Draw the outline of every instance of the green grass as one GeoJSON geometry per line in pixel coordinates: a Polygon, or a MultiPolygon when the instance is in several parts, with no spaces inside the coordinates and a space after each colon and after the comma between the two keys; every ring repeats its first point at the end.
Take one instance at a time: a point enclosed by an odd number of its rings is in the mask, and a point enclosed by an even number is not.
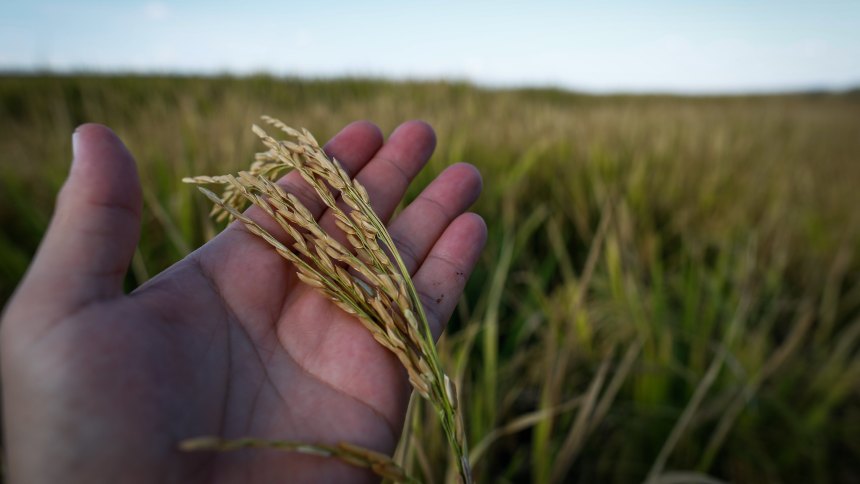
{"type": "MultiPolygon", "coordinates": [[[[487,219],[491,239],[440,349],[444,362],[461,383],[478,480],[482,482],[625,482],[706,475],[734,482],[856,482],[860,477],[860,194],[860,96],[856,94],[735,97],[589,96],[554,90],[484,90],[460,83],[396,83],[372,80],[319,81],[269,78],[113,77],[8,77],[0,79],[0,300],[7,300],[37,247],[70,159],[70,133],[79,122],[98,121],[114,127],[137,157],[146,194],[143,238],[128,279],[129,289],[162,270],[215,233],[205,200],[179,181],[189,174],[225,172],[247,165],[258,146],[248,126],[265,112],[326,138],[352,119],[371,119],[388,132],[404,119],[423,118],[436,127],[438,150],[408,197],[449,163],[467,160],[482,169],[486,190],[475,209],[487,219]]],[[[432,482],[445,476],[447,444],[429,409],[418,406],[412,414],[411,448],[402,452],[407,469],[432,482]]]]}

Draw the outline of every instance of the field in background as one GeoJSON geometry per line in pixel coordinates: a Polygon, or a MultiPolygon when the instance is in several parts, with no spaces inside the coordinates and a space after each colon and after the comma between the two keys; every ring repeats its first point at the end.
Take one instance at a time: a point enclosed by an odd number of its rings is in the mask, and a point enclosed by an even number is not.
{"type": "MultiPolygon", "coordinates": [[[[144,234],[128,278],[129,290],[179,259],[217,232],[207,217],[208,202],[179,180],[185,175],[233,171],[247,165],[259,147],[248,127],[264,112],[310,130],[322,141],[354,119],[371,119],[387,133],[403,120],[422,117],[435,127],[439,141],[436,154],[409,194],[410,198],[447,164],[468,160],[484,174],[485,191],[475,208],[489,222],[489,244],[442,343],[443,361],[460,380],[477,478],[482,482],[635,482],[708,482],[707,477],[736,482],[856,482],[860,477],[860,127],[860,96],[855,94],[740,97],[587,96],[551,90],[490,91],[463,84],[280,80],[271,78],[4,77],[0,81],[0,304],[7,300],[33,254],[50,215],[54,196],[68,170],[71,131],[81,122],[96,121],[113,126],[137,157],[145,192],[144,234]]],[[[400,456],[412,473],[431,483],[445,474],[445,441],[431,412],[417,407],[400,456]]]]}

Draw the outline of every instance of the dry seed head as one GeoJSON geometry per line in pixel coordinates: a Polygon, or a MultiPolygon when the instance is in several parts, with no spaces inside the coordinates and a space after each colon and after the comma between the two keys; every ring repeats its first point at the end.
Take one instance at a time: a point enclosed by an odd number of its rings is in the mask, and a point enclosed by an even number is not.
{"type": "Polygon", "coordinates": [[[357,233],[352,227],[352,226],[345,223],[341,220],[338,217],[335,221],[336,226],[347,235],[354,235],[357,233]]]}
{"type": "Polygon", "coordinates": [[[290,237],[293,239],[294,243],[302,248],[304,252],[307,252],[307,245],[305,241],[303,236],[299,233],[297,229],[291,225],[287,224],[285,228],[290,237]]]}
{"type": "Polygon", "coordinates": [[[346,186],[346,183],[341,180],[342,179],[333,178],[326,181],[335,189],[341,191],[339,190],[343,190],[346,186]]]}
{"type": "Polygon", "coordinates": [[[364,186],[357,182],[355,182],[354,187],[358,193],[360,197],[364,203],[369,204],[370,202],[369,195],[367,191],[364,186]]]}
{"type": "Polygon", "coordinates": [[[385,305],[378,297],[374,297],[369,299],[369,303],[384,324],[382,326],[389,327],[396,327],[396,324],[393,319],[388,308],[385,305]]]}
{"type": "Polygon", "coordinates": [[[273,218],[277,218],[274,210],[267,200],[263,198],[259,195],[253,195],[252,204],[256,205],[262,209],[266,214],[273,218]]]}
{"type": "Polygon", "coordinates": [[[312,213],[306,208],[296,196],[290,193],[291,194],[287,194],[287,199],[289,202],[289,206],[292,207],[296,214],[306,221],[314,220],[312,213]]]}
{"type": "Polygon", "coordinates": [[[352,279],[368,297],[376,299],[377,291],[371,286],[361,279],[356,277],[352,277],[352,279]]]}
{"type": "Polygon", "coordinates": [[[301,272],[297,272],[296,274],[299,279],[306,284],[312,287],[320,288],[321,289],[326,287],[319,279],[315,277],[311,277],[301,272]]]}
{"type": "MultiPolygon", "coordinates": [[[[327,158],[314,137],[306,130],[296,130],[273,118],[264,116],[262,120],[287,134],[291,139],[278,142],[256,124],[252,128],[268,150],[257,154],[249,171],[233,175],[185,178],[185,182],[199,184],[220,184],[224,187],[220,197],[202,187],[198,187],[215,205],[214,214],[218,219],[233,218],[241,220],[250,232],[264,239],[282,256],[296,266],[298,279],[323,293],[344,311],[356,317],[378,343],[392,352],[403,365],[416,392],[433,403],[446,424],[442,426],[456,455],[461,476],[468,482],[470,474],[462,425],[457,409],[457,397],[455,385],[442,371],[417,293],[384,225],[371,208],[369,195],[364,187],[352,179],[336,161],[327,158]],[[346,247],[324,231],[307,208],[301,202],[272,181],[289,169],[297,171],[335,216],[337,227],[343,231],[350,247],[346,247]],[[249,202],[260,207],[273,218],[293,241],[288,247],[252,220],[240,213],[249,202]],[[348,209],[337,203],[337,192],[348,209]]],[[[375,460],[367,454],[350,453],[348,458],[383,473],[393,472],[385,460],[375,460]]]]}
{"type": "Polygon", "coordinates": [[[288,250],[284,250],[278,249],[276,247],[276,250],[279,254],[280,255],[289,261],[295,264],[299,264],[300,260],[294,253],[288,250]]]}
{"type": "Polygon", "coordinates": [[[279,143],[281,148],[293,153],[300,154],[304,151],[303,148],[295,143],[288,141],[280,141],[279,143]]]}
{"type": "Polygon", "coordinates": [[[349,243],[354,247],[361,247],[363,244],[359,238],[356,235],[348,233],[346,236],[349,243]]]}
{"type": "Polygon", "coordinates": [[[417,328],[418,324],[417,320],[414,313],[411,309],[407,309],[403,311],[404,316],[411,327],[413,327],[417,328]]]}
{"type": "Polygon", "coordinates": [[[309,143],[310,144],[315,147],[319,147],[318,143],[311,133],[306,129],[302,127],[302,133],[304,137],[309,143]]]}
{"type": "Polygon", "coordinates": [[[448,399],[451,404],[453,408],[457,408],[458,403],[456,392],[456,388],[454,384],[447,375],[444,375],[444,384],[448,399]]]}
{"type": "Polygon", "coordinates": [[[357,311],[353,307],[346,303],[338,299],[339,300],[334,300],[335,304],[341,309],[349,314],[354,315],[358,315],[357,311]]]}
{"type": "Polygon", "coordinates": [[[335,274],[338,280],[342,286],[347,287],[352,287],[353,283],[352,278],[341,266],[335,266],[335,274]]]}
{"type": "Polygon", "coordinates": [[[315,245],[315,251],[317,258],[315,261],[329,273],[335,273],[335,266],[331,260],[325,252],[324,248],[315,245]]]}
{"type": "Polygon", "coordinates": [[[290,127],[281,121],[277,119],[267,115],[262,115],[261,118],[263,120],[267,123],[281,130],[290,136],[297,138],[301,136],[301,133],[293,128],[290,127]]]}

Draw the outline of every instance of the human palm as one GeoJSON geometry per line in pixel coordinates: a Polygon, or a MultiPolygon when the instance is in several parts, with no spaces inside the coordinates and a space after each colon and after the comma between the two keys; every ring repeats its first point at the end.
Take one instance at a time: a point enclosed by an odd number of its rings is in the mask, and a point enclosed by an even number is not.
{"type": "MultiPolygon", "coordinates": [[[[403,368],[359,323],[295,277],[294,269],[262,241],[237,224],[127,296],[118,289],[136,243],[139,227],[140,193],[134,163],[118,139],[106,128],[87,124],[76,132],[75,161],[50,227],[30,271],[5,312],[2,325],[2,359],[5,427],[10,478],[30,482],[178,481],[253,482],[373,480],[373,476],[334,460],[270,450],[248,450],[229,453],[181,452],[176,444],[183,439],[206,435],[234,438],[242,436],[320,443],[350,442],[390,454],[399,438],[410,389],[403,368]]],[[[463,164],[449,167],[389,227],[415,280],[436,335],[447,320],[486,238],[482,220],[464,212],[480,192],[480,178],[474,168],[463,164]]],[[[384,145],[377,127],[363,121],[346,127],[325,148],[367,187],[374,208],[384,221],[390,217],[410,181],[428,159],[435,143],[432,130],[420,121],[402,124],[384,145]]],[[[333,223],[300,177],[289,175],[279,182],[295,195],[332,231],[333,223]]],[[[248,214],[263,224],[272,223],[252,207],[248,214]]]]}

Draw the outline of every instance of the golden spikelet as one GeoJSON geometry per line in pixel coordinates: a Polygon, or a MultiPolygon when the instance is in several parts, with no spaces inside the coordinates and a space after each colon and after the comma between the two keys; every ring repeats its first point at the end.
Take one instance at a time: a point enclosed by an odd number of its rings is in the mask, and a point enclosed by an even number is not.
{"type": "MultiPolygon", "coordinates": [[[[250,168],[235,175],[185,177],[184,182],[202,185],[222,185],[221,196],[201,186],[200,190],[214,203],[213,216],[218,220],[240,220],[251,234],[259,236],[296,267],[298,279],[321,292],[347,313],[356,316],[378,343],[394,354],[407,370],[409,380],[417,393],[431,402],[439,415],[463,481],[471,482],[468,453],[455,386],[442,369],[421,301],[394,243],[385,226],[373,210],[367,190],[349,176],[336,160],[330,159],[307,129],[297,130],[274,118],[263,116],[263,121],[286,134],[289,140],[277,140],[255,124],[252,129],[268,150],[257,154],[250,168]],[[336,225],[344,234],[349,247],[343,245],[321,228],[308,208],[295,196],[286,192],[273,181],[292,169],[299,173],[334,216],[336,225]],[[242,213],[248,205],[258,206],[279,225],[291,241],[285,244],[242,213]],[[338,205],[338,197],[348,209],[338,205]]],[[[328,454],[371,469],[386,477],[405,479],[388,457],[346,444],[339,444],[336,452],[325,446],[305,446],[311,450],[324,450],[328,454]]],[[[261,446],[263,441],[248,439],[237,441],[209,440],[209,448],[226,449],[261,446]]],[[[282,446],[297,451],[303,449],[299,443],[282,446]]]]}

